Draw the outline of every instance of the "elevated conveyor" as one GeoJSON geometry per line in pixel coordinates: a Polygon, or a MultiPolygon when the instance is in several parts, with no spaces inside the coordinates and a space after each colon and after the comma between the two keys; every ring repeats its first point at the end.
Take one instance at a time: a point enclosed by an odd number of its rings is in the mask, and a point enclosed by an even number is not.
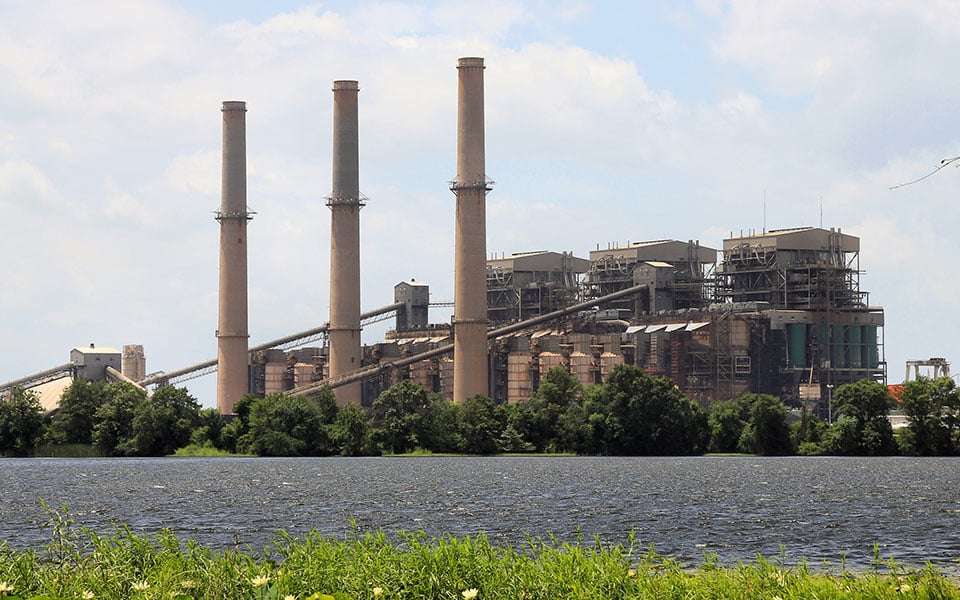
{"type": "MultiPolygon", "coordinates": [[[[152,374],[135,383],[142,387],[158,384],[170,384],[192,379],[216,372],[217,368],[217,358],[209,360],[173,371],[152,374]]],[[[328,331],[329,323],[320,326],[263,343],[249,348],[250,354],[273,348],[284,347],[294,347],[324,334],[328,331]]],[[[361,314],[361,321],[367,324],[381,320],[386,315],[403,307],[405,303],[395,303],[361,314]]]]}
{"type": "MultiPolygon", "coordinates": [[[[407,366],[425,360],[453,352],[454,344],[449,343],[427,351],[387,363],[368,366],[351,372],[337,378],[316,382],[293,389],[286,393],[293,395],[301,394],[306,395],[316,394],[326,386],[333,388],[378,376],[382,371],[407,366]]],[[[634,286],[600,297],[523,321],[488,331],[487,339],[493,339],[532,327],[614,300],[635,294],[648,289],[647,283],[634,286]]]]}
{"type": "Polygon", "coordinates": [[[68,375],[72,375],[75,367],[74,363],[67,363],[62,365],[15,380],[6,383],[0,384],[0,393],[19,387],[22,388],[29,388],[41,385],[68,375]]]}

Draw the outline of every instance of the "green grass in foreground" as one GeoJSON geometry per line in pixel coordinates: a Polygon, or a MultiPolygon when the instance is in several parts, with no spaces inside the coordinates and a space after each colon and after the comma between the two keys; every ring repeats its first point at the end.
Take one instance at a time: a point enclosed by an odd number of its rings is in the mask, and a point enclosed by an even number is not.
{"type": "Polygon", "coordinates": [[[428,539],[420,534],[401,536],[399,542],[390,542],[384,534],[355,535],[340,541],[312,534],[303,539],[282,536],[258,557],[239,552],[216,553],[191,541],[182,542],[168,532],[146,538],[121,527],[107,537],[73,527],[68,519],[53,511],[51,543],[42,550],[16,551],[0,544],[0,595],[8,598],[61,599],[128,598],[157,599],[301,599],[324,600],[387,598],[466,600],[501,599],[533,600],[635,598],[731,599],[936,598],[960,598],[957,580],[932,567],[913,569],[879,561],[873,570],[861,573],[813,571],[804,565],[789,568],[761,557],[749,563],[726,567],[709,560],[693,570],[654,552],[621,545],[532,543],[519,550],[492,546],[484,537],[428,539]]]}

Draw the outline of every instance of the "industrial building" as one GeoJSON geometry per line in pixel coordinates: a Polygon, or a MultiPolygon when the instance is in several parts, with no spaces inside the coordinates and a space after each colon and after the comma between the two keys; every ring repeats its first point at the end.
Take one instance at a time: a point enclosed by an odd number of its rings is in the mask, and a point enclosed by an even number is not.
{"type": "MultiPolygon", "coordinates": [[[[543,250],[486,258],[485,200],[492,184],[485,171],[483,58],[458,59],[457,177],[449,186],[455,195],[454,310],[450,323],[430,323],[430,286],[412,279],[395,284],[393,304],[360,314],[359,212],[367,200],[359,191],[358,83],[351,79],[334,81],[332,192],[326,199],[331,212],[330,323],[249,348],[247,305],[247,226],[252,216],[246,201],[246,103],[237,101],[222,102],[223,123],[221,208],[215,215],[220,224],[218,358],[166,373],[146,375],[142,347],[126,346],[122,358],[112,350],[103,375],[135,381],[140,386],[165,385],[218,370],[217,406],[226,415],[244,393],[313,393],[329,384],[340,403],[370,405],[380,392],[400,380],[411,379],[455,402],[482,393],[499,402],[523,402],[537,390],[541,377],[553,367],[563,368],[585,385],[600,383],[619,364],[639,365],[648,373],[669,377],[685,394],[706,404],[736,398],[747,392],[770,393],[790,403],[819,409],[833,387],[863,379],[887,381],[883,347],[884,309],[870,304],[859,284],[859,239],[835,229],[804,227],[728,237],[719,251],[696,242],[665,239],[598,246],[583,260],[571,252],[543,250]],[[363,324],[395,315],[395,327],[382,342],[364,347],[359,342],[363,324]]],[[[81,351],[66,365],[0,386],[0,391],[64,373],[83,377],[107,356],[81,351]]]]}
{"type": "MultiPolygon", "coordinates": [[[[550,368],[562,367],[584,385],[601,383],[617,364],[635,364],[649,373],[670,378],[687,395],[707,405],[751,392],[772,394],[792,405],[806,404],[812,411],[825,404],[830,388],[863,379],[887,381],[882,338],[883,308],[869,305],[867,293],[859,289],[859,239],[833,229],[801,228],[732,237],[723,241],[722,261],[716,262],[717,251],[692,242],[668,240],[635,243],[592,252],[589,262],[567,253],[538,251],[487,260],[488,315],[492,327],[519,322],[517,330],[505,335],[488,334],[487,355],[488,395],[500,403],[528,400],[550,368]],[[635,290],[620,299],[523,328],[523,321],[619,290],[635,290]]],[[[429,285],[411,280],[395,285],[396,326],[383,342],[364,347],[363,364],[376,372],[363,383],[363,404],[369,405],[380,391],[406,378],[453,400],[453,361],[443,347],[450,344],[450,325],[428,323],[429,285]],[[417,362],[416,356],[427,353],[431,356],[417,362]]],[[[268,391],[295,390],[307,379],[324,380],[325,348],[275,354],[265,368],[282,371],[268,391]]]]}
{"type": "Polygon", "coordinates": [[[647,284],[648,292],[613,302],[603,303],[600,308],[617,310],[623,318],[632,318],[668,310],[705,308],[710,302],[712,276],[717,258],[717,251],[693,241],[659,240],[630,243],[623,246],[613,245],[604,250],[598,249],[590,252],[589,268],[584,281],[584,297],[598,298],[634,285],[647,284]]]}
{"type": "Polygon", "coordinates": [[[513,254],[487,260],[486,269],[486,287],[489,323],[493,325],[499,325],[515,322],[549,313],[573,304],[580,299],[580,281],[590,266],[590,262],[567,252],[538,251],[513,254]]]}

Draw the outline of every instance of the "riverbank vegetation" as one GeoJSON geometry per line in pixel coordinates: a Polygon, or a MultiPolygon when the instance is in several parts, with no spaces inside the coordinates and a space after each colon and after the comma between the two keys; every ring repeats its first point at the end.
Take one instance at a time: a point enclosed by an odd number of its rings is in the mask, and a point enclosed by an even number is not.
{"type": "Polygon", "coordinates": [[[895,432],[887,415],[898,404],[885,386],[872,380],[839,386],[832,395],[829,422],[804,412],[792,413],[773,395],[751,394],[707,408],[683,395],[669,379],[648,375],[635,366],[616,367],[602,385],[582,386],[572,375],[556,367],[541,379],[537,392],[525,403],[497,404],[483,395],[454,404],[408,380],[383,391],[370,408],[338,406],[330,388],[311,398],[274,393],[262,399],[248,394],[235,405],[235,415],[226,421],[213,409],[203,409],[184,388],[162,387],[150,396],[128,383],[76,381],[64,392],[58,412],[44,416],[35,395],[19,389],[0,405],[0,456],[62,455],[147,456],[188,455],[244,454],[262,456],[362,456],[419,452],[436,454],[567,453],[586,455],[683,455],[716,454],[882,456],[897,454],[928,456],[960,456],[960,395],[951,378],[921,379],[904,384],[899,406],[908,424],[895,432]]]}
{"type": "Polygon", "coordinates": [[[46,549],[16,550],[0,544],[0,597],[40,600],[144,598],[148,599],[295,599],[328,600],[409,598],[461,600],[508,599],[708,598],[715,599],[772,598],[788,599],[891,598],[960,598],[957,576],[931,567],[911,568],[877,558],[871,569],[851,573],[841,565],[789,565],[762,557],[749,562],[724,566],[708,555],[700,565],[689,566],[631,542],[613,546],[596,540],[571,544],[533,540],[524,548],[495,547],[485,537],[428,539],[422,534],[399,534],[391,539],[382,533],[354,533],[344,539],[324,538],[314,533],[300,539],[282,535],[270,547],[254,552],[237,549],[218,553],[168,532],[142,537],[121,526],[113,534],[101,535],[74,526],[66,515],[53,511],[50,523],[52,538],[46,549]]]}

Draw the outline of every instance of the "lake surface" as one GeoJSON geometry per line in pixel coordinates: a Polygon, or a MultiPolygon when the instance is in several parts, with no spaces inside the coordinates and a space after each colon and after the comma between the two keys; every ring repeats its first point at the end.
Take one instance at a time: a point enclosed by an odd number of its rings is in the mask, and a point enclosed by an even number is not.
{"type": "Polygon", "coordinates": [[[595,536],[609,543],[625,543],[632,530],[642,546],[699,565],[705,554],[715,554],[723,564],[752,560],[757,554],[795,564],[805,558],[812,567],[826,562],[837,568],[844,556],[848,568],[870,567],[876,543],[881,557],[912,565],[955,566],[960,557],[960,459],[773,458],[729,457],[659,458],[508,457],[253,459],[238,458],[124,459],[0,459],[0,538],[15,548],[41,548],[50,537],[40,499],[55,509],[66,504],[76,524],[107,534],[120,521],[137,532],[154,533],[163,528],[217,549],[234,548],[257,551],[270,544],[280,529],[299,536],[313,529],[331,537],[343,537],[353,531],[424,532],[429,536],[486,534],[494,544],[521,547],[532,537],[573,542],[580,536],[591,543],[595,536]]]}

